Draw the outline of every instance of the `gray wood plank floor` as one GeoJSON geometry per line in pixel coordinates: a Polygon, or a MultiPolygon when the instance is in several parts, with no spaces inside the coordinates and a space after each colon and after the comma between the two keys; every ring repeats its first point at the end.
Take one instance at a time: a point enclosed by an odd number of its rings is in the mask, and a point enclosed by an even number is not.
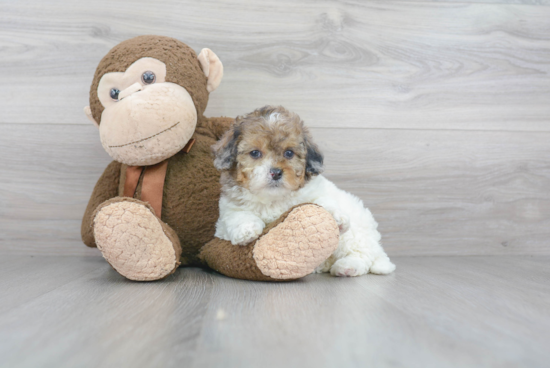
{"type": "Polygon", "coordinates": [[[202,269],[181,269],[166,280],[154,283],[138,283],[124,280],[99,257],[55,257],[3,256],[0,261],[0,367],[26,367],[293,367],[547,367],[550,356],[550,281],[549,257],[510,256],[470,257],[394,257],[399,272],[389,276],[370,275],[357,278],[334,278],[327,275],[311,275],[300,281],[280,284],[253,282],[230,279],[202,269]]]}

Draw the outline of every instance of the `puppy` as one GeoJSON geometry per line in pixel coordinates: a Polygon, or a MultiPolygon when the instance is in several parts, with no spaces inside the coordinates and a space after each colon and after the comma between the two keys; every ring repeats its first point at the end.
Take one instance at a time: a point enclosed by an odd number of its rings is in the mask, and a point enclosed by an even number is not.
{"type": "Polygon", "coordinates": [[[282,107],[265,106],[237,119],[232,127],[212,148],[215,156],[214,165],[221,173],[222,194],[220,200],[220,215],[216,227],[215,237],[230,241],[235,245],[245,245],[259,237],[266,225],[277,219],[294,205],[305,203],[316,203],[332,214],[340,229],[339,246],[332,256],[317,268],[316,272],[329,272],[335,276],[360,276],[368,273],[383,274],[391,273],[395,268],[379,243],[381,236],[377,229],[377,224],[371,213],[356,196],[339,189],[335,185],[320,174],[323,170],[323,157],[300,117],[282,107]]]}

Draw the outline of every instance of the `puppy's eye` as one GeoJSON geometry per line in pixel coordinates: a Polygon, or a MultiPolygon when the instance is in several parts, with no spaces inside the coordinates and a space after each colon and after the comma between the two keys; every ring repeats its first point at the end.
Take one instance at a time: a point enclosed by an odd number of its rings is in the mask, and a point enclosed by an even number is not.
{"type": "Polygon", "coordinates": [[[155,74],[151,71],[147,71],[143,73],[142,78],[142,82],[145,84],[150,84],[154,83],[156,78],[155,74]]]}
{"type": "Polygon", "coordinates": [[[119,93],[120,93],[119,89],[115,88],[112,88],[110,91],[110,96],[113,100],[118,101],[119,93]]]}
{"type": "Polygon", "coordinates": [[[286,150],[284,153],[284,157],[288,159],[292,159],[293,158],[295,154],[294,153],[292,150],[286,150]]]}
{"type": "Polygon", "coordinates": [[[262,155],[260,151],[258,150],[254,150],[249,153],[252,158],[257,159],[261,157],[262,155]]]}

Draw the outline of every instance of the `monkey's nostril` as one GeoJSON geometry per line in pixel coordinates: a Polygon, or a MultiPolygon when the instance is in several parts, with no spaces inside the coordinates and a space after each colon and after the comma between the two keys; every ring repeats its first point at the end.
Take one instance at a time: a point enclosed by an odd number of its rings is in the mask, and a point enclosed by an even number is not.
{"type": "Polygon", "coordinates": [[[277,168],[272,168],[271,170],[270,168],[270,173],[273,180],[279,180],[282,176],[282,170],[277,168]]]}

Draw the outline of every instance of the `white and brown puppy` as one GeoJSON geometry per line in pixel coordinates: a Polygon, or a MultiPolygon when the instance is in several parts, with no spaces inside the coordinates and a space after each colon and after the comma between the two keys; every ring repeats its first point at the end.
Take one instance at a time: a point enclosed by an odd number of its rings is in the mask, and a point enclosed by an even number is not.
{"type": "Polygon", "coordinates": [[[311,136],[298,115],[280,107],[266,106],[236,119],[234,126],[213,147],[215,157],[214,164],[221,172],[222,194],[220,200],[220,216],[216,226],[215,236],[238,245],[245,245],[257,238],[267,224],[277,219],[293,206],[303,203],[314,203],[322,206],[333,215],[341,230],[339,246],[332,256],[317,268],[317,272],[329,272],[336,276],[359,276],[367,273],[390,274],[395,268],[380,245],[380,234],[377,230],[377,224],[371,213],[356,196],[340,189],[320,174],[323,169],[323,157],[318,148],[312,141],[311,136]]]}

